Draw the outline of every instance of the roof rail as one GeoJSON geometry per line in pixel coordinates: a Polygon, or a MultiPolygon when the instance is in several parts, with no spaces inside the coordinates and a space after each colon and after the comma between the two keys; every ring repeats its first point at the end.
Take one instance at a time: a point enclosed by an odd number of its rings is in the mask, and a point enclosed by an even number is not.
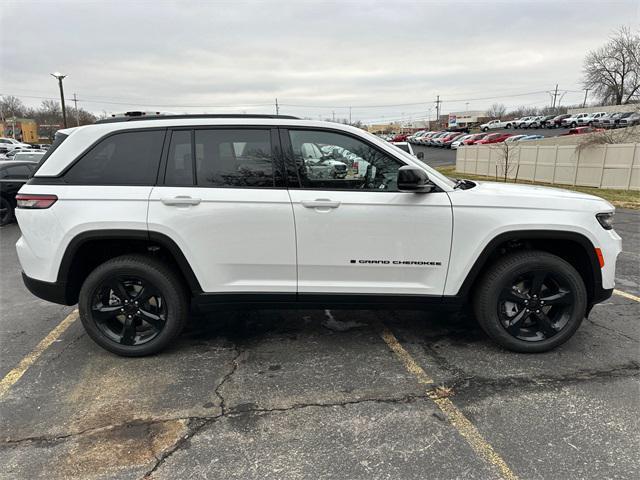
{"type": "Polygon", "coordinates": [[[205,119],[209,118],[213,119],[220,118],[238,118],[261,119],[292,119],[299,120],[299,117],[287,115],[252,114],[180,114],[176,115],[172,114],[167,115],[159,114],[155,114],[149,115],[136,112],[128,112],[123,116],[112,117],[99,120],[95,122],[97,124],[134,121],[155,120],[176,119],[205,119]]]}

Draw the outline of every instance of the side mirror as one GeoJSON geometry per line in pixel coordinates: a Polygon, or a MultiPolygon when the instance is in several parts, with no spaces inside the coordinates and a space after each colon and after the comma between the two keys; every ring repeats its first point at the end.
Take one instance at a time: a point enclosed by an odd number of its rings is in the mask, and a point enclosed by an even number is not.
{"type": "Polygon", "coordinates": [[[424,152],[417,152],[416,157],[420,160],[424,160],[424,152]]]}
{"type": "Polygon", "coordinates": [[[426,172],[418,167],[410,166],[402,166],[398,171],[397,185],[400,192],[428,193],[431,192],[434,186],[430,181],[426,172]]]}

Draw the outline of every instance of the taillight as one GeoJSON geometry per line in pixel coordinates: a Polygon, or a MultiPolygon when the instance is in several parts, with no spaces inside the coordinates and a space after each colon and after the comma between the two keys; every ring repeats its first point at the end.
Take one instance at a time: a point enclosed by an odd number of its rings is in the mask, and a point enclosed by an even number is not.
{"type": "Polygon", "coordinates": [[[57,201],[58,197],[55,195],[22,194],[16,194],[17,208],[32,209],[46,209],[50,207],[57,201]]]}

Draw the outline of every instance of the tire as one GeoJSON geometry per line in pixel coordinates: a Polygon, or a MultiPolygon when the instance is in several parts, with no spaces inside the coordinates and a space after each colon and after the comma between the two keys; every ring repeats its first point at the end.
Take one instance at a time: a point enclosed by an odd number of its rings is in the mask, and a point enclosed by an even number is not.
{"type": "Polygon", "coordinates": [[[14,218],[14,210],[13,206],[9,200],[4,197],[0,197],[0,226],[6,225],[12,222],[14,218]]]}
{"type": "Polygon", "coordinates": [[[508,129],[512,128],[511,127],[511,124],[507,124],[505,128],[508,129]]]}
{"type": "Polygon", "coordinates": [[[577,127],[577,123],[576,122],[572,122],[571,124],[571,128],[575,128],[577,127]]]}
{"type": "Polygon", "coordinates": [[[88,334],[98,345],[111,352],[121,356],[136,357],[154,354],[162,350],[181,333],[187,320],[189,309],[189,302],[187,293],[177,274],[157,259],[143,255],[124,255],[110,260],[96,267],[85,280],[80,291],[79,302],[80,318],[88,334]],[[140,298],[140,306],[136,300],[140,298]]]}
{"type": "Polygon", "coordinates": [[[487,132],[489,129],[485,127],[485,128],[482,129],[483,132],[487,132]]]}
{"type": "Polygon", "coordinates": [[[474,311],[479,324],[489,337],[506,349],[518,352],[533,353],[548,351],[566,342],[579,327],[586,313],[587,305],[587,297],[586,288],[580,275],[569,263],[557,256],[541,251],[521,251],[503,256],[493,264],[480,279],[474,298],[474,311]],[[535,279],[542,277],[540,294],[535,297],[535,279]],[[519,279],[524,281],[517,287],[515,286],[519,279]]]}

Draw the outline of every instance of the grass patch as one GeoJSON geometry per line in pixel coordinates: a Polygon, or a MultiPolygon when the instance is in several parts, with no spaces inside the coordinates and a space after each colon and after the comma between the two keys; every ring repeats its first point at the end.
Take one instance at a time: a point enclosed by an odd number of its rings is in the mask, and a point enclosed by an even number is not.
{"type": "MultiPolygon", "coordinates": [[[[640,210],[640,191],[609,189],[604,189],[592,187],[577,186],[526,181],[527,180],[518,180],[518,184],[533,184],[566,189],[594,195],[605,199],[617,207],[640,210]]],[[[438,171],[447,176],[458,178],[464,178],[473,180],[496,181],[496,177],[455,172],[455,166],[437,167],[438,171]]],[[[504,180],[498,178],[498,183],[504,180]]],[[[514,183],[512,179],[508,181],[514,183]]]]}

